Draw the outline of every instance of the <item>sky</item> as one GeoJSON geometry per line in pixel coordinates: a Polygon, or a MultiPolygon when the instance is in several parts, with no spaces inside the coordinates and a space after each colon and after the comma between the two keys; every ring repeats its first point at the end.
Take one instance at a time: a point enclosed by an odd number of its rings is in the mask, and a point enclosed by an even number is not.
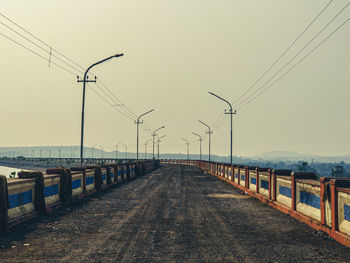
{"type": "MultiPolygon", "coordinates": [[[[136,127],[133,117],[126,117],[116,110],[123,111],[126,105],[134,114],[139,115],[151,109],[156,110],[144,117],[143,128],[153,130],[164,125],[158,136],[166,135],[160,145],[161,153],[186,153],[186,145],[180,138],[190,140],[190,153],[198,153],[199,145],[191,131],[203,135],[203,153],[208,153],[208,138],[205,127],[197,121],[201,120],[213,127],[212,142],[212,154],[229,155],[229,115],[223,115],[227,105],[207,93],[211,91],[234,103],[288,47],[327,4],[328,0],[298,0],[288,1],[266,0],[179,0],[175,1],[159,0],[102,0],[98,1],[36,0],[28,1],[2,0],[0,12],[52,47],[52,62],[69,67],[56,58],[59,52],[85,68],[102,59],[117,53],[124,53],[123,57],[117,58],[97,66],[92,71],[119,100],[112,101],[105,95],[110,93],[100,84],[101,89],[92,82],[86,92],[85,125],[85,146],[103,147],[107,151],[113,151],[117,143],[124,142],[130,151],[136,151],[136,127]],[[110,105],[96,95],[94,91],[106,98],[110,105]]],[[[233,154],[239,156],[252,156],[266,151],[281,150],[323,155],[341,155],[350,153],[350,128],[349,115],[350,21],[284,77],[260,96],[241,108],[235,107],[237,114],[233,116],[233,154]]],[[[76,75],[84,75],[71,68],[72,74],[48,62],[49,54],[35,46],[0,24],[0,67],[1,73],[0,96],[0,146],[80,145],[82,83],[77,83],[76,75]],[[45,58],[41,58],[9,40],[4,35],[13,39],[32,49],[45,58]]],[[[323,28],[349,1],[335,0],[266,76],[252,90],[259,88],[323,28]]],[[[295,63],[350,16],[349,6],[296,58],[295,63]]],[[[151,138],[150,132],[140,129],[140,151],[144,152],[144,142],[151,138]]],[[[1,16],[0,21],[21,33],[26,34],[1,16]]],[[[37,41],[46,50],[50,49],[37,41]]],[[[149,143],[148,152],[152,150],[149,143]]]]}

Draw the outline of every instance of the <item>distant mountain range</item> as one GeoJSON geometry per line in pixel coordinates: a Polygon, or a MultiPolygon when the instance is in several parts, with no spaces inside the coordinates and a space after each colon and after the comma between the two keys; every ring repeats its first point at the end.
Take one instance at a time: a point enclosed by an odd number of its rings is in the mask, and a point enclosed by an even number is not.
{"type": "MultiPolygon", "coordinates": [[[[291,151],[270,151],[251,156],[245,156],[243,157],[233,156],[233,162],[238,163],[249,161],[265,161],[280,162],[278,161],[290,162],[305,161],[310,163],[313,162],[328,162],[337,163],[343,161],[350,164],[350,154],[339,156],[326,156],[311,154],[303,154],[291,151]]],[[[0,157],[8,156],[9,157],[23,156],[28,157],[66,157],[70,158],[72,157],[79,158],[80,151],[80,147],[76,146],[34,146],[30,147],[0,147],[0,157]]],[[[95,158],[117,158],[136,158],[136,152],[130,152],[126,153],[122,151],[116,153],[116,151],[104,151],[100,148],[84,147],[85,157],[88,158],[94,157],[95,158]]],[[[163,153],[159,155],[161,159],[186,159],[188,155],[179,153],[163,153]]],[[[229,162],[229,156],[220,156],[212,154],[210,158],[214,161],[223,162],[229,162]]],[[[199,159],[199,154],[190,154],[190,159],[199,159]]],[[[202,155],[203,161],[208,159],[207,153],[202,155]]],[[[139,154],[140,158],[145,158],[144,153],[142,150],[139,154]]],[[[152,158],[152,152],[147,153],[147,158],[152,158]]]]}
{"type": "Polygon", "coordinates": [[[268,152],[263,153],[250,157],[253,159],[267,160],[274,161],[297,161],[304,160],[310,162],[312,161],[317,162],[338,162],[342,161],[346,162],[350,162],[350,154],[339,156],[326,156],[311,154],[303,154],[291,151],[270,151],[268,152]]]}

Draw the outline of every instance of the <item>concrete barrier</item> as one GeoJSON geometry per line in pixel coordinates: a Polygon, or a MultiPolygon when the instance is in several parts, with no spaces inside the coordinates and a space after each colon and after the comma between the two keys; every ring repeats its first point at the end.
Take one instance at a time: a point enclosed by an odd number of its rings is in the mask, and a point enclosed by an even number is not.
{"type": "Polygon", "coordinates": [[[292,206],[292,189],[291,174],[291,170],[275,170],[275,168],[272,172],[273,178],[273,188],[274,192],[273,199],[274,200],[280,203],[289,208],[293,207],[292,206]]]}
{"type": "Polygon", "coordinates": [[[341,188],[337,188],[337,195],[338,205],[337,203],[338,209],[338,222],[339,230],[344,233],[345,233],[350,236],[350,189],[341,188]]]}
{"type": "Polygon", "coordinates": [[[78,198],[79,198],[83,197],[84,189],[84,171],[73,171],[71,172],[72,180],[72,196],[78,198]]]}
{"type": "MultiPolygon", "coordinates": [[[[0,232],[5,231],[10,227],[28,219],[58,208],[63,205],[80,198],[84,197],[102,189],[102,186],[110,186],[113,182],[118,183],[118,177],[122,178],[123,165],[111,164],[102,167],[98,166],[76,167],[69,169],[61,167],[53,169],[47,169],[46,173],[29,171],[27,172],[21,172],[17,175],[21,178],[7,178],[4,176],[0,176],[0,232]]],[[[124,175],[128,178],[135,177],[142,174],[142,167],[147,164],[149,168],[158,167],[160,162],[151,162],[147,161],[124,165],[125,169],[124,175]]]]}
{"type": "Polygon", "coordinates": [[[240,168],[239,171],[239,185],[243,186],[244,188],[246,185],[246,168],[240,168]]]}
{"type": "Polygon", "coordinates": [[[235,165],[234,168],[234,182],[237,184],[239,184],[240,175],[239,177],[240,170],[239,172],[240,168],[239,165],[235,165]]]}
{"type": "Polygon", "coordinates": [[[37,213],[35,209],[35,189],[36,179],[7,179],[8,193],[8,199],[9,203],[8,210],[7,215],[8,213],[8,225],[10,226],[28,218],[34,217],[37,213]]]}
{"type": "Polygon", "coordinates": [[[258,168],[256,169],[257,179],[257,188],[256,192],[267,198],[271,199],[270,190],[270,182],[271,180],[270,169],[266,168],[258,168]]]}
{"type": "Polygon", "coordinates": [[[257,168],[254,168],[254,169],[250,167],[249,170],[249,189],[254,192],[257,192],[258,179],[257,172],[257,168]]]}
{"type": "Polygon", "coordinates": [[[102,166],[104,167],[101,167],[102,185],[103,190],[104,189],[108,187],[107,180],[108,175],[108,171],[106,170],[108,170],[106,166],[102,166]]]}
{"type": "Polygon", "coordinates": [[[93,168],[88,168],[86,171],[86,194],[88,195],[93,193],[96,192],[95,181],[95,169],[93,168]]]}
{"type": "Polygon", "coordinates": [[[61,200],[60,196],[61,190],[61,175],[59,174],[53,174],[49,175],[44,175],[44,192],[45,204],[47,208],[48,211],[53,206],[54,206],[58,205],[62,203],[61,200]]]}

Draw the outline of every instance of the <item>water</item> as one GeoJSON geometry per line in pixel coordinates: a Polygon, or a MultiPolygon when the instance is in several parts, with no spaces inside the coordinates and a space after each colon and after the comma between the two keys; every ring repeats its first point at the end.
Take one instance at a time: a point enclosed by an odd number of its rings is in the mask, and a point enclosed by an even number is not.
{"type": "Polygon", "coordinates": [[[14,172],[16,172],[16,176],[17,178],[17,173],[23,170],[21,169],[19,169],[10,167],[0,166],[0,174],[3,175],[4,175],[9,178],[11,173],[14,172]]]}

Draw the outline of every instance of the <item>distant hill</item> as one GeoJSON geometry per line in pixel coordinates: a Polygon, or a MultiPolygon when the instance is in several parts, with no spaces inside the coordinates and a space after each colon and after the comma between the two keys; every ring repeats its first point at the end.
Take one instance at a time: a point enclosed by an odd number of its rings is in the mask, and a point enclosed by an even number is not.
{"type": "Polygon", "coordinates": [[[326,156],[311,154],[303,154],[291,151],[268,151],[270,152],[266,152],[258,154],[252,157],[254,159],[268,160],[275,161],[296,161],[305,160],[310,162],[312,160],[316,162],[338,162],[342,161],[346,162],[350,162],[350,154],[339,156],[326,156]]]}

